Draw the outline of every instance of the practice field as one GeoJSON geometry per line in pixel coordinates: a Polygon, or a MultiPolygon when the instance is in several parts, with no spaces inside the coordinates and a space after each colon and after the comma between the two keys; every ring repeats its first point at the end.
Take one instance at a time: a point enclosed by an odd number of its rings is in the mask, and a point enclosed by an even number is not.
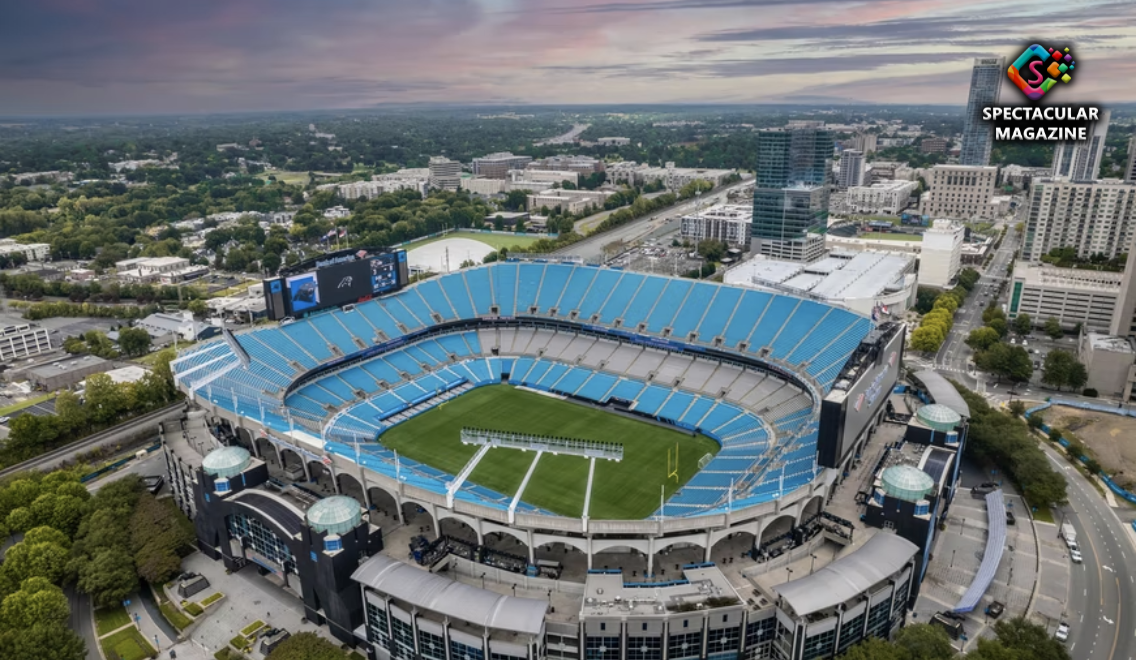
{"type": "MultiPolygon", "coordinates": [[[[708,453],[717,454],[718,444],[706,436],[696,435],[505,385],[484,386],[417,416],[382,435],[379,441],[405,456],[453,474],[459,473],[479,447],[460,443],[460,430],[464,427],[619,443],[625,447],[622,462],[597,460],[588,517],[598,519],[644,519],[656,511],[659,505],[660,485],[665,484],[666,498],[697,473],[699,460],[708,453]],[[678,480],[667,479],[668,449],[673,453],[678,443],[678,480]]],[[[590,460],[581,456],[543,454],[522,496],[523,501],[558,514],[576,518],[583,514],[590,460]]],[[[515,449],[493,448],[486,454],[470,475],[469,481],[512,497],[517,491],[536,454],[515,449]]]]}

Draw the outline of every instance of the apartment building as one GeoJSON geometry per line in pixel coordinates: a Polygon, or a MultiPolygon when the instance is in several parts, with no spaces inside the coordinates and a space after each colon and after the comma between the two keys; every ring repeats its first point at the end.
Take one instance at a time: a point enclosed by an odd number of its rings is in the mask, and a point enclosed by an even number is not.
{"type": "Polygon", "coordinates": [[[41,262],[50,259],[51,249],[50,244],[44,243],[30,243],[32,244],[19,243],[12,238],[0,239],[0,256],[11,256],[17,254],[22,254],[26,262],[41,262]]]}
{"type": "Polygon", "coordinates": [[[531,156],[521,156],[515,155],[510,152],[498,152],[482,157],[473,159],[472,164],[473,174],[486,178],[495,179],[505,179],[510,170],[522,169],[533,160],[531,156]]]}
{"type": "Polygon", "coordinates": [[[1076,182],[1065,179],[1047,178],[1033,181],[1025,215],[1025,235],[1022,250],[1023,260],[1036,261],[1055,248],[1075,248],[1080,259],[1101,253],[1110,259],[1127,252],[1136,234],[1136,183],[1110,179],[1088,182],[1076,182]]]}
{"type": "Polygon", "coordinates": [[[839,170],[837,178],[837,184],[839,188],[845,189],[862,186],[864,182],[864,152],[853,149],[842,152],[839,164],[839,170]]]}
{"type": "Polygon", "coordinates": [[[631,186],[641,186],[661,180],[668,190],[677,191],[694,181],[706,181],[716,186],[721,185],[734,171],[722,169],[679,168],[672,162],[668,162],[661,168],[637,163],[633,161],[624,161],[612,165],[607,170],[607,181],[614,184],[625,184],[631,186]]]}
{"type": "Polygon", "coordinates": [[[946,165],[935,165],[929,172],[926,178],[928,189],[921,202],[921,214],[935,217],[959,220],[992,219],[994,215],[990,203],[995,191],[999,168],[990,166],[946,165]]]}
{"type": "Polygon", "coordinates": [[[714,240],[724,241],[732,246],[748,245],[750,237],[752,218],[752,208],[748,206],[725,204],[709,208],[697,213],[685,215],[681,219],[681,234],[683,238],[691,241],[714,240]]]}
{"type": "Polygon", "coordinates": [[[550,189],[528,196],[527,206],[529,211],[539,211],[546,206],[550,210],[559,208],[562,213],[575,214],[586,211],[590,208],[602,209],[604,201],[613,193],[606,191],[593,191],[550,189]]]}
{"type": "Polygon", "coordinates": [[[431,157],[428,163],[429,183],[430,188],[452,191],[458,190],[461,178],[462,167],[460,162],[451,160],[445,157],[431,157]]]}
{"type": "Polygon", "coordinates": [[[906,208],[910,202],[912,195],[918,190],[919,184],[914,181],[884,181],[867,186],[850,187],[846,192],[845,206],[849,213],[867,215],[880,214],[895,215],[906,208]]]}
{"type": "Polygon", "coordinates": [[[854,148],[864,154],[875,153],[878,149],[878,135],[874,133],[858,133],[853,139],[854,148]]]}
{"type": "Polygon", "coordinates": [[[1107,332],[1112,325],[1121,293],[1123,273],[1078,269],[1059,268],[1042,263],[1019,263],[1014,269],[1008,315],[1011,320],[1021,313],[1027,313],[1035,325],[1041,326],[1050,317],[1056,318],[1063,328],[1070,329],[1081,323],[1086,329],[1107,332]]]}
{"type": "Polygon", "coordinates": [[[932,227],[923,234],[920,256],[920,269],[919,278],[920,284],[947,289],[959,273],[961,266],[962,245],[965,237],[965,226],[946,220],[935,220],[932,227]]]}
{"type": "Polygon", "coordinates": [[[1073,141],[1060,142],[1055,145],[1052,173],[1053,177],[1062,177],[1077,182],[1091,182],[1100,177],[1100,168],[1110,121],[1110,110],[1102,109],[1099,121],[1093,122],[1089,132],[1089,137],[1083,141],[1073,141]]]}
{"type": "Polygon", "coordinates": [[[601,137],[596,140],[596,143],[601,146],[622,146],[629,145],[631,141],[630,138],[624,137],[601,137]]]}

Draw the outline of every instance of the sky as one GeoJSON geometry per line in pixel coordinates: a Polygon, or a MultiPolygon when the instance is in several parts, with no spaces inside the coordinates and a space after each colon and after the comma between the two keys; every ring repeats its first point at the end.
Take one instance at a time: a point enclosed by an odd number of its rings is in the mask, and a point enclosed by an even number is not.
{"type": "Polygon", "coordinates": [[[55,115],[231,112],[375,107],[387,103],[537,104],[843,102],[965,104],[973,57],[1000,55],[1012,60],[1029,42],[1073,50],[1077,63],[1075,80],[1060,92],[1063,102],[1136,102],[1136,0],[191,0],[36,0],[7,3],[0,26],[0,115],[55,115]]]}

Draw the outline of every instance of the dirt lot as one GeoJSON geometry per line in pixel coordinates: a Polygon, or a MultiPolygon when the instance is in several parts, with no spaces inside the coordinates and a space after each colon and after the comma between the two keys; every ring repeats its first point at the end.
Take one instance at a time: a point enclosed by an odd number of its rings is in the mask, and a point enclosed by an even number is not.
{"type": "Polygon", "coordinates": [[[1041,413],[1049,426],[1071,431],[1090,451],[1107,473],[1114,474],[1123,473],[1117,482],[1136,483],[1136,418],[1062,406],[1055,406],[1041,413]]]}

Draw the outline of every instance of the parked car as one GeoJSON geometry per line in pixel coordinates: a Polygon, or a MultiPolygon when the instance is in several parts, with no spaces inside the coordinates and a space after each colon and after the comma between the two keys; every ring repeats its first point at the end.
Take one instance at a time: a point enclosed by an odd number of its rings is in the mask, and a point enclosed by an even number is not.
{"type": "Polygon", "coordinates": [[[1012,511],[1006,510],[1006,521],[1007,525],[1016,525],[1016,519],[1012,511]]]}
{"type": "Polygon", "coordinates": [[[1064,622],[1061,622],[1058,627],[1055,634],[1055,638],[1062,642],[1067,641],[1070,633],[1070,628],[1068,624],[1064,622]]]}
{"type": "Polygon", "coordinates": [[[1083,558],[1081,554],[1078,549],[1070,549],[1070,556],[1073,562],[1079,564],[1083,563],[1083,558]]]}
{"type": "Polygon", "coordinates": [[[6,424],[10,421],[10,417],[8,416],[0,416],[0,424],[6,424]]]}
{"type": "Polygon", "coordinates": [[[1005,607],[1003,603],[994,600],[985,610],[985,614],[993,618],[998,618],[1004,611],[1005,607]]]}
{"type": "Polygon", "coordinates": [[[160,475],[155,475],[153,476],[149,476],[142,479],[143,484],[151,494],[157,495],[164,483],[164,477],[160,475]]]}

